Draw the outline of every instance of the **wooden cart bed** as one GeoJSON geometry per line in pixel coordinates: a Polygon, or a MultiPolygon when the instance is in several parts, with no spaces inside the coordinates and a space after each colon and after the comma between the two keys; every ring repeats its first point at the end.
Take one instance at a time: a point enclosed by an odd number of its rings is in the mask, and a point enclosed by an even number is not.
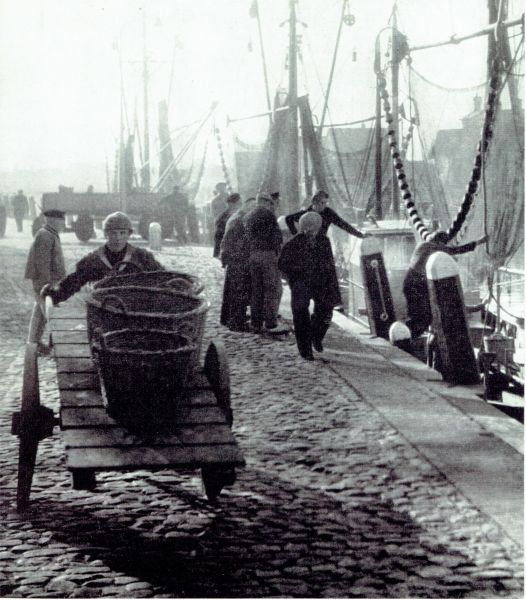
{"type": "Polygon", "coordinates": [[[146,432],[129,431],[108,415],[103,403],[98,374],[91,357],[87,335],[85,313],[81,307],[54,307],[50,324],[56,362],[60,400],[60,424],[66,452],[66,467],[73,472],[74,487],[88,488],[94,485],[91,474],[99,470],[115,470],[171,468],[212,468],[219,465],[223,468],[232,468],[245,465],[242,453],[235,440],[228,422],[228,409],[221,407],[208,379],[202,370],[194,374],[185,390],[186,394],[182,405],[177,408],[177,420],[167,423],[162,414],[151,414],[152,422],[146,432]]]}

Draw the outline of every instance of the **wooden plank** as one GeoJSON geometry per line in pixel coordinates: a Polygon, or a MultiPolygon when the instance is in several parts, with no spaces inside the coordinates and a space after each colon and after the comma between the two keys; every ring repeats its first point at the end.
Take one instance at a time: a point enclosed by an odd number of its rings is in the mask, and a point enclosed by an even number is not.
{"type": "Polygon", "coordinates": [[[88,344],[83,345],[77,344],[55,344],[54,349],[54,354],[55,358],[90,358],[91,356],[90,348],[88,344]]]}
{"type": "MultiPolygon", "coordinates": [[[[80,389],[68,388],[60,389],[60,402],[62,407],[99,406],[103,406],[103,401],[99,387],[91,389],[80,389]]],[[[209,390],[187,390],[188,394],[184,400],[185,404],[190,404],[196,407],[217,406],[217,400],[214,394],[209,390]]]]}
{"type": "MultiPolygon", "coordinates": [[[[109,427],[116,426],[117,422],[109,416],[106,410],[101,407],[60,407],[61,429],[76,428],[103,427],[109,427]]],[[[222,424],[226,423],[224,415],[220,408],[212,407],[184,407],[177,411],[173,418],[175,423],[179,426],[194,424],[217,423],[222,424]]],[[[162,429],[168,422],[172,418],[166,414],[164,415],[152,415],[151,426],[153,430],[156,417],[159,425],[162,429]]]]}
{"type": "Polygon", "coordinates": [[[99,390],[61,390],[60,395],[61,408],[76,407],[103,407],[103,400],[99,390]]]}
{"type": "Polygon", "coordinates": [[[71,449],[66,452],[66,465],[68,469],[92,469],[97,470],[106,469],[110,470],[121,469],[153,467],[177,467],[196,468],[210,464],[216,464],[238,466],[244,466],[245,462],[240,449],[236,445],[231,444],[227,445],[198,446],[186,447],[147,447],[115,448],[109,447],[93,449],[71,449]]]}
{"type": "Polygon", "coordinates": [[[53,344],[88,344],[87,333],[85,329],[75,329],[71,330],[61,330],[53,332],[53,344]]]}
{"type": "Polygon", "coordinates": [[[76,358],[62,357],[57,359],[56,363],[57,373],[77,373],[96,372],[96,368],[91,358],[76,358]]]}
{"type": "Polygon", "coordinates": [[[53,320],[68,319],[86,319],[86,315],[87,309],[84,304],[75,306],[76,305],[66,305],[62,304],[54,307],[52,313],[51,317],[53,320]]]}
{"type": "Polygon", "coordinates": [[[67,373],[59,372],[57,376],[59,390],[81,390],[88,389],[100,390],[100,381],[97,372],[67,373]]]}
{"type": "Polygon", "coordinates": [[[72,318],[68,318],[58,319],[51,316],[50,323],[50,327],[52,332],[58,331],[77,330],[81,331],[87,329],[87,325],[85,319],[72,318]]]}
{"type": "Polygon", "coordinates": [[[202,425],[175,427],[173,431],[169,433],[144,436],[135,435],[123,428],[105,429],[87,429],[67,430],[63,432],[62,437],[66,449],[75,448],[80,448],[144,446],[167,446],[227,444],[235,443],[235,439],[228,425],[214,424],[202,425]]]}

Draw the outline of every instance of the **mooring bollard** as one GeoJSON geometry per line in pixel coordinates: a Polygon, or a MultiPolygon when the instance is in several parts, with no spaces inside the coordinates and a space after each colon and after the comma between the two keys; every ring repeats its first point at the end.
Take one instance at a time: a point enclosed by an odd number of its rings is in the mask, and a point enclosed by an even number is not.
{"type": "Polygon", "coordinates": [[[361,265],[362,278],[370,328],[372,334],[389,340],[389,328],[395,320],[395,312],[391,292],[379,241],[372,237],[362,240],[360,249],[361,255],[360,261],[361,265]]]}
{"type": "Polygon", "coordinates": [[[148,231],[148,235],[149,243],[151,250],[158,251],[162,250],[162,234],[161,225],[156,222],[152,222],[149,226],[148,231]]]}
{"type": "Polygon", "coordinates": [[[472,345],[470,339],[466,313],[457,263],[447,254],[443,252],[435,252],[429,258],[426,267],[426,271],[433,321],[432,325],[440,361],[440,371],[445,381],[457,384],[474,384],[480,382],[480,376],[472,345]]]}

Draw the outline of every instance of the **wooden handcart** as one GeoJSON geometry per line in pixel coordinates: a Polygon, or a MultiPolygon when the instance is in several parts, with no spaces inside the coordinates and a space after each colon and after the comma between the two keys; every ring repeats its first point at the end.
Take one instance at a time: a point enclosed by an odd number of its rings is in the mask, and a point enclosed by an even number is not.
{"type": "Polygon", "coordinates": [[[87,336],[86,320],[83,308],[65,305],[53,308],[49,320],[56,362],[61,414],[56,418],[52,410],[40,405],[36,343],[27,345],[25,359],[21,411],[13,414],[12,433],[20,438],[17,498],[17,509],[23,511],[28,505],[39,440],[52,435],[54,425],[59,425],[62,432],[66,455],[66,466],[72,475],[73,489],[93,490],[96,485],[96,472],[143,469],[200,469],[207,498],[214,503],[223,487],[234,484],[236,476],[235,468],[246,465],[244,459],[231,431],[232,417],[228,364],[222,343],[212,342],[206,351],[203,368],[195,371],[184,389],[183,399],[178,405],[176,418],[167,419],[161,414],[152,414],[146,431],[131,430],[110,417],[104,405],[98,374],[92,359],[87,336]]]}

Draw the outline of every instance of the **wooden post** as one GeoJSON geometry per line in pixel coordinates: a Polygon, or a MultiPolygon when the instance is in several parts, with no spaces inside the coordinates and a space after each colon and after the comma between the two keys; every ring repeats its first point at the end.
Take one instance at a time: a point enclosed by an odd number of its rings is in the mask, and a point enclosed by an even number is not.
{"type": "Polygon", "coordinates": [[[443,252],[435,252],[428,260],[426,267],[426,273],[433,319],[432,325],[440,360],[440,371],[445,381],[457,384],[472,384],[479,383],[480,376],[469,334],[462,290],[457,263],[447,254],[443,252]]]}
{"type": "Polygon", "coordinates": [[[395,320],[395,315],[392,297],[379,241],[371,236],[363,240],[361,244],[361,258],[360,258],[362,278],[370,328],[372,334],[389,340],[389,328],[395,320]]]}

